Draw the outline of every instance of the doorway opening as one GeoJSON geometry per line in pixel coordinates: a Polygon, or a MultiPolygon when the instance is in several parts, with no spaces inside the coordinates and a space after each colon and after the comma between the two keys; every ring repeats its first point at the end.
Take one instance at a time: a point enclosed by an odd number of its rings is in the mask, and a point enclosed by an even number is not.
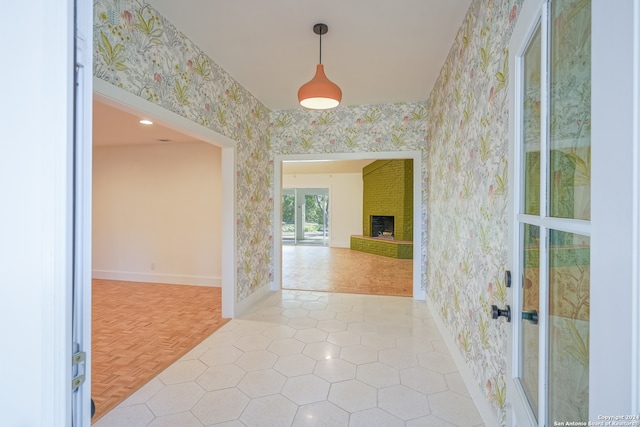
{"type": "MultiPolygon", "coordinates": [[[[194,316],[178,316],[182,324],[174,323],[162,334],[175,337],[168,359],[156,360],[144,372],[164,369],[167,363],[172,363],[220,326],[235,314],[235,252],[221,251],[221,247],[235,247],[235,205],[233,201],[235,185],[223,185],[234,181],[235,155],[234,142],[170,112],[97,80],[94,85],[94,108],[98,114],[110,111],[115,115],[105,124],[94,114],[94,131],[127,127],[120,116],[134,117],[138,130],[121,132],[104,144],[113,146],[94,149],[94,198],[99,197],[101,205],[97,210],[93,200],[94,235],[101,248],[94,249],[93,276],[111,280],[107,288],[125,286],[118,298],[134,287],[147,295],[146,304],[153,300],[168,304],[171,309],[178,307],[182,300],[190,298],[206,302],[194,316]],[[148,117],[169,136],[167,141],[144,131],[136,121],[148,117]],[[119,190],[130,202],[120,200],[122,209],[115,219],[110,213],[110,196],[120,199],[119,190]],[[119,240],[128,240],[129,244],[120,244],[110,230],[97,231],[96,226],[121,228],[122,224],[129,224],[119,240]],[[202,325],[195,334],[190,335],[188,321],[202,325]],[[136,197],[134,183],[145,190],[136,197]],[[190,191],[184,191],[187,180],[190,191]]],[[[102,397],[100,408],[96,399],[96,416],[104,415],[119,397],[109,394],[102,397]]],[[[162,329],[167,322],[158,321],[150,325],[131,322],[123,327],[139,329],[149,328],[162,329]]],[[[141,313],[145,313],[144,302],[141,310],[135,301],[124,300],[141,313]]],[[[96,369],[92,384],[99,383],[101,373],[96,369]]],[[[164,310],[164,318],[171,317],[168,310],[164,310]]],[[[104,285],[96,295],[104,295],[104,285]]],[[[84,325],[91,330],[100,325],[93,325],[84,325]]],[[[146,310],[151,317],[158,311],[146,310]]],[[[161,347],[165,340],[156,340],[161,347]]],[[[120,388],[126,392],[129,384],[120,388]]],[[[98,299],[91,304],[101,304],[98,299]]]]}
{"type": "MultiPolygon", "coordinates": [[[[300,274],[305,271],[310,274],[299,275],[311,283],[311,273],[316,273],[315,278],[330,276],[328,270],[320,272],[311,269],[319,269],[323,264],[329,269],[338,266],[337,262],[345,259],[350,250],[351,235],[362,235],[362,168],[376,160],[412,159],[414,167],[411,177],[413,182],[413,199],[417,202],[411,216],[414,225],[412,237],[413,241],[420,242],[423,228],[420,205],[422,184],[421,175],[422,152],[418,151],[405,152],[376,152],[311,155],[274,155],[274,200],[280,200],[286,203],[276,203],[274,207],[274,272],[273,291],[292,287],[284,282],[291,277],[291,270],[284,271],[285,265],[287,269],[294,268],[300,274]],[[287,197],[291,197],[291,189],[301,187],[289,184],[293,176],[302,181],[303,172],[290,172],[292,163],[313,169],[313,163],[324,164],[324,168],[312,172],[322,174],[331,182],[329,189],[331,196],[328,226],[329,236],[327,246],[311,248],[318,251],[313,254],[292,254],[292,245],[283,243],[296,237],[287,238],[283,226],[287,217],[285,213],[287,197]],[[359,168],[353,172],[358,175],[361,196],[346,195],[341,202],[337,189],[344,189],[344,184],[337,182],[339,175],[331,170],[330,162],[360,162],[359,168]],[[336,213],[342,203],[348,210],[355,211],[353,225],[345,231],[343,230],[342,217],[336,213]],[[291,265],[291,260],[300,259],[300,264],[291,265]]],[[[415,299],[424,301],[426,294],[421,284],[422,245],[416,244],[413,249],[413,259],[398,260],[405,263],[409,274],[407,296],[411,295],[415,299]]],[[[369,264],[370,270],[389,275],[396,267],[382,266],[379,259],[369,264]]],[[[380,287],[394,280],[390,276],[382,278],[378,275],[381,280],[380,287]]],[[[358,273],[354,273],[349,279],[354,285],[357,281],[358,273]]],[[[351,264],[361,267],[366,263],[358,259],[351,264]]],[[[365,256],[377,257],[379,255],[363,254],[365,256]]],[[[362,278],[363,283],[368,279],[362,278]]],[[[328,291],[330,289],[316,289],[328,291]]]]}
{"type": "MultiPolygon", "coordinates": [[[[220,235],[222,247],[229,248],[236,248],[235,203],[235,184],[236,142],[225,136],[195,123],[179,115],[103,81],[95,78],[93,84],[94,91],[93,98],[100,102],[127,113],[138,115],[142,114],[157,124],[205,143],[219,147],[221,151],[221,194],[220,199],[221,209],[220,214],[221,228],[220,235]]],[[[224,250],[221,254],[221,272],[219,284],[222,291],[222,317],[234,318],[237,310],[235,294],[236,258],[235,251],[224,250]]]]}

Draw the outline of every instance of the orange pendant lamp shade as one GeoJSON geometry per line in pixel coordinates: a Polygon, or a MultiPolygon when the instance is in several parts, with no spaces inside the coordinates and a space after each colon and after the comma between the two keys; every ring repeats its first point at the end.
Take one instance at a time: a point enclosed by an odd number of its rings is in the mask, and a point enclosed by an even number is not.
{"type": "Polygon", "coordinates": [[[311,109],[330,109],[338,106],[342,97],[342,91],[337,85],[327,78],[324,72],[324,66],[321,64],[317,64],[316,73],[313,79],[301,86],[298,92],[298,98],[299,102],[303,107],[311,109]]]}
{"type": "Polygon", "coordinates": [[[316,24],[313,29],[315,34],[320,35],[320,60],[317,66],[315,75],[313,79],[301,86],[298,92],[298,101],[304,108],[321,110],[335,108],[340,104],[342,97],[342,91],[338,86],[326,77],[322,63],[322,35],[327,33],[328,29],[327,24],[316,24]]]}

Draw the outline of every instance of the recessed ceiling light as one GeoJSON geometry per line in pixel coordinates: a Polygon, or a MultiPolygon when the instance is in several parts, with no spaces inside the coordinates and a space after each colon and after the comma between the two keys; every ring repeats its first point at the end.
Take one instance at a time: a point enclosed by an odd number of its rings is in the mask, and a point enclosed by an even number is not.
{"type": "Polygon", "coordinates": [[[153,122],[147,119],[143,119],[138,122],[145,125],[152,125],[153,123],[153,122]]]}

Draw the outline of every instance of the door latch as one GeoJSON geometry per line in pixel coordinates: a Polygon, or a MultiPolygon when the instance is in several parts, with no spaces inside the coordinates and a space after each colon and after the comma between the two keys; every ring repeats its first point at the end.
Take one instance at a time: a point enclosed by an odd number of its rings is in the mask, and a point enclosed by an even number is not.
{"type": "Polygon", "coordinates": [[[511,310],[509,305],[506,306],[506,309],[500,309],[495,305],[491,305],[492,311],[492,317],[493,319],[497,319],[502,316],[507,318],[507,322],[511,322],[511,310]]]}

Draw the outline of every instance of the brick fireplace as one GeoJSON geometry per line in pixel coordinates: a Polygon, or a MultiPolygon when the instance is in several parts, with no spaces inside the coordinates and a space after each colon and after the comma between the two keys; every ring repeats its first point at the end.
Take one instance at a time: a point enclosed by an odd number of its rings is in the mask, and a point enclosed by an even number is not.
{"type": "Polygon", "coordinates": [[[380,160],[372,163],[363,168],[363,234],[351,236],[351,249],[398,258],[413,258],[413,159],[397,159],[395,160],[380,160]]]}

